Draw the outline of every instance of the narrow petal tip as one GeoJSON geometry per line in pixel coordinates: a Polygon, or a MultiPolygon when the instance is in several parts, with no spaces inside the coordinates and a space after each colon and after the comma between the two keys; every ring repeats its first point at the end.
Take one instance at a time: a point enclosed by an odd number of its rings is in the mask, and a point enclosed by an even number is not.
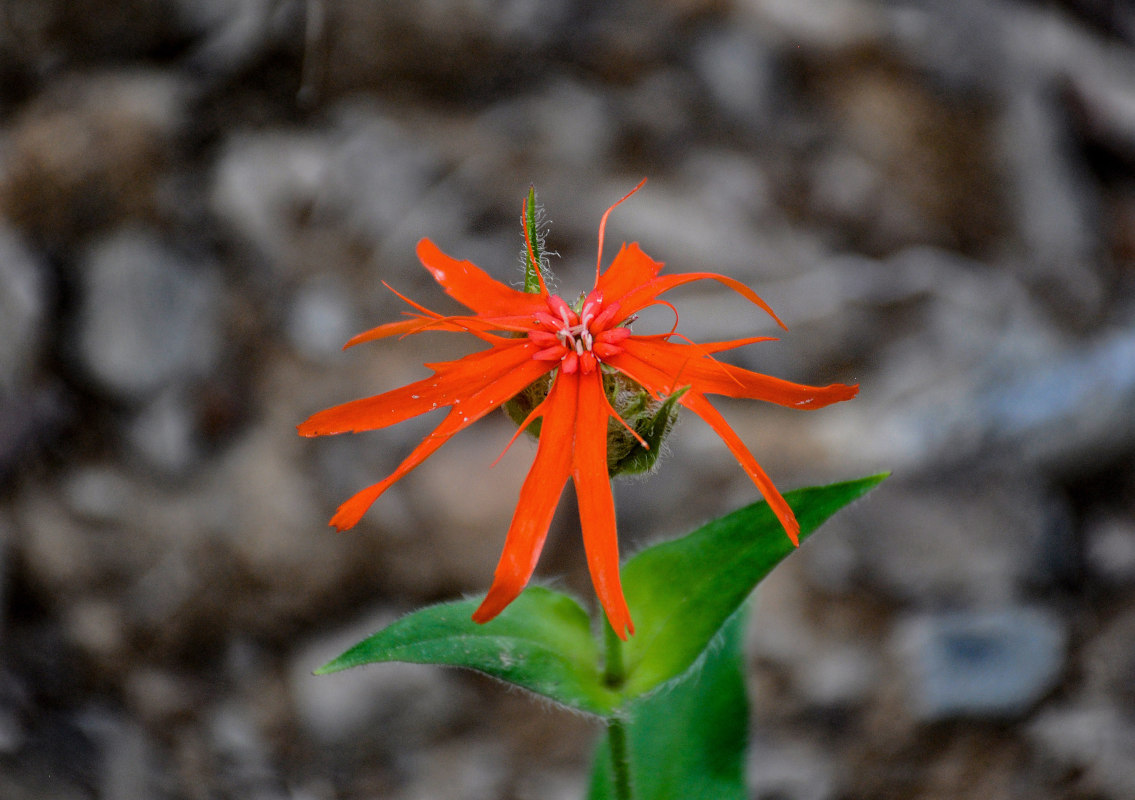
{"type": "Polygon", "coordinates": [[[518,596],[523,587],[509,587],[495,582],[484,599],[472,616],[472,620],[478,624],[483,624],[495,618],[518,596]]]}
{"type": "Polygon", "coordinates": [[[388,487],[390,483],[389,479],[362,490],[342,504],[328,523],[340,532],[350,529],[358,523],[369,508],[388,487]]]}
{"type": "Polygon", "coordinates": [[[620,620],[617,624],[608,618],[613,630],[618,638],[624,642],[628,640],[629,636],[634,634],[635,630],[632,622],[629,616],[624,620],[620,620]]]}
{"type": "Polygon", "coordinates": [[[781,521],[787,536],[797,549],[800,545],[800,527],[799,523],[796,519],[793,513],[788,519],[782,518],[781,521]]]}
{"type": "Polygon", "coordinates": [[[329,526],[333,528],[338,532],[344,532],[354,527],[360,521],[362,514],[346,513],[341,508],[332,518],[329,522],[329,526]]]}

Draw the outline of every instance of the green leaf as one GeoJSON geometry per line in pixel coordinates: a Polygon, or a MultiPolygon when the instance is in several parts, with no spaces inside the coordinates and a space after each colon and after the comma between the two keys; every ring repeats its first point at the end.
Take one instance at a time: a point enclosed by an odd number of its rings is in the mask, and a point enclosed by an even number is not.
{"type": "Polygon", "coordinates": [[[415,611],[359,643],[315,672],[325,674],[369,663],[396,661],[448,665],[472,669],[537,693],[567,707],[599,715],[607,715],[617,704],[619,696],[603,685],[596,642],[592,634],[589,616],[574,599],[542,587],[529,587],[495,619],[481,625],[470,618],[480,601],[475,599],[440,604],[415,611]]]}
{"type": "MultiPolygon", "coordinates": [[[[764,576],[795,549],[768,505],[761,501],[711,522],[683,538],[653,546],[631,559],[622,570],[623,589],[635,619],[636,631],[624,647],[625,684],[620,688],[627,699],[642,695],[683,674],[695,662],[728,618],[733,615],[764,576]]],[[[837,511],[868,492],[888,476],[884,474],[853,481],[793,491],[785,495],[801,526],[801,541],[837,511]]]]}
{"type": "MultiPolygon", "coordinates": [[[[744,759],[748,735],[748,702],[745,688],[741,642],[746,614],[742,610],[730,619],[698,668],[662,692],[654,693],[629,705],[626,715],[627,745],[631,783],[636,800],[745,800],[744,759]]],[[[609,738],[604,735],[596,754],[588,800],[613,800],[609,738]]]]}

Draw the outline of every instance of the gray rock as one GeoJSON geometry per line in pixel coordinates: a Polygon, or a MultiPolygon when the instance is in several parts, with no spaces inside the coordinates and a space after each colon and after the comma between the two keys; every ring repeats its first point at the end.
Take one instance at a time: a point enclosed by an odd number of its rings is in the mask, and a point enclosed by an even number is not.
{"type": "Polygon", "coordinates": [[[354,1],[323,4],[322,31],[327,50],[321,69],[322,84],[330,94],[339,95],[365,87],[371,89],[407,77],[448,93],[457,93],[464,85],[480,89],[526,68],[524,57],[539,61],[538,50],[554,47],[579,26],[572,13],[578,6],[566,0],[516,0],[470,3],[457,0],[439,0],[425,4],[411,0],[392,0],[378,4],[354,1]]]}
{"type": "Polygon", "coordinates": [[[24,741],[26,733],[18,715],[11,708],[3,707],[0,710],[0,750],[6,757],[10,757],[19,752],[24,741]]]}
{"type": "Polygon", "coordinates": [[[144,471],[154,470],[169,476],[183,475],[200,460],[202,447],[199,440],[194,410],[184,392],[172,387],[162,392],[129,421],[126,432],[126,440],[144,471]]]}
{"type": "Polygon", "coordinates": [[[905,619],[895,630],[894,642],[903,660],[912,711],[924,721],[958,717],[1009,718],[1019,717],[1055,687],[1063,671],[1068,634],[1065,621],[1044,610],[1026,607],[1010,607],[993,611],[968,611],[922,614],[905,619]]]}
{"type": "Polygon", "coordinates": [[[459,797],[465,800],[495,800],[508,794],[509,754],[499,741],[489,741],[479,738],[463,738],[454,740],[428,750],[420,749],[414,752],[410,761],[415,777],[395,800],[433,800],[440,797],[459,797]]]}
{"type": "MultiPolygon", "coordinates": [[[[1129,412],[1135,399],[1135,330],[1128,328],[1105,332],[1077,347],[1040,361],[1024,362],[979,385],[974,385],[947,403],[931,401],[919,408],[913,404],[886,423],[896,429],[909,426],[911,434],[924,440],[922,447],[937,453],[938,464],[976,458],[1017,468],[1023,463],[1050,468],[1079,469],[1125,450],[1135,439],[1135,421],[1129,412]]],[[[911,438],[900,434],[900,442],[911,438]]]]}
{"type": "Polygon", "coordinates": [[[61,626],[68,641],[90,658],[94,664],[113,670],[121,667],[126,656],[128,643],[126,635],[127,626],[123,606],[115,600],[98,597],[91,594],[72,598],[60,608],[61,626]]]}
{"type": "Polygon", "coordinates": [[[749,798],[774,798],[786,800],[832,800],[838,796],[835,767],[821,748],[805,741],[789,741],[776,738],[773,732],[764,736],[759,729],[753,733],[746,765],[746,777],[749,798]]]}
{"type": "Polygon", "coordinates": [[[1040,88],[1015,92],[1006,106],[1001,135],[1002,160],[1008,173],[1007,189],[1015,224],[1025,248],[1024,260],[1018,271],[1024,281],[1052,294],[1055,301],[1088,319],[1103,298],[1103,289],[1095,267],[1101,255],[1102,240],[1099,225],[1099,200],[1084,166],[1072,156],[1072,144],[1061,132],[1061,113],[1049,103],[1040,88]]]}
{"type": "Polygon", "coordinates": [[[12,230],[0,226],[0,390],[11,391],[26,379],[38,360],[45,335],[44,327],[47,320],[47,289],[43,267],[12,230]]]}
{"type": "Polygon", "coordinates": [[[326,178],[328,167],[328,150],[315,135],[271,131],[259,134],[235,133],[229,137],[215,163],[210,196],[210,207],[230,232],[259,251],[274,269],[287,273],[290,269],[295,236],[294,210],[314,207],[326,178]]]}
{"type": "Polygon", "coordinates": [[[748,29],[741,26],[733,25],[698,36],[694,44],[692,68],[709,90],[710,95],[726,116],[761,130],[772,115],[770,109],[773,62],[771,50],[760,36],[758,28],[748,29]]]}
{"type": "MultiPolygon", "coordinates": [[[[712,270],[743,279],[754,270],[754,262],[774,268],[784,268],[784,255],[764,238],[753,231],[745,201],[735,204],[723,203],[716,186],[705,183],[693,169],[689,181],[652,179],[634,199],[620,206],[615,216],[618,231],[625,231],[627,241],[638,241],[649,256],[667,262],[667,272],[712,270]]],[[[716,300],[735,297],[728,289],[708,283],[683,290],[684,308],[692,297],[710,295],[716,300]]],[[[593,192],[598,197],[618,199],[633,186],[623,182],[610,182],[593,192]]],[[[747,177],[760,187],[766,177],[752,163],[737,167],[736,176],[747,177]]],[[[761,312],[752,310],[741,300],[734,306],[751,313],[746,319],[764,323],[761,312]]],[[[604,263],[613,257],[617,240],[609,230],[604,263]]],[[[691,320],[683,320],[683,330],[689,333],[697,315],[690,314],[691,320]]],[[[745,198],[755,208],[759,208],[761,197],[745,198]]],[[[672,317],[667,317],[666,325],[672,324],[672,317]]]]}
{"type": "MultiPolygon", "coordinates": [[[[847,710],[868,702],[879,676],[878,653],[857,628],[849,627],[839,631],[825,630],[817,623],[808,607],[810,594],[803,576],[803,558],[794,558],[780,566],[759,585],[754,596],[755,600],[746,639],[747,655],[765,665],[775,665],[784,675],[792,690],[787,694],[780,683],[772,696],[757,692],[754,696],[755,705],[793,706],[797,701],[803,701],[803,709],[847,710]]],[[[821,549],[816,545],[809,545],[799,555],[821,549]]]]}
{"type": "MultiPolygon", "coordinates": [[[[1022,464],[1065,471],[1084,469],[1129,447],[1135,439],[1135,423],[1129,411],[1135,399],[1135,333],[1128,311],[1110,326],[1098,326],[1080,340],[1071,340],[1053,326],[1006,263],[992,271],[943,251],[919,248],[904,251],[882,265],[859,259],[838,259],[813,275],[801,276],[796,289],[806,292],[818,284],[829,290],[807,296],[825,298],[819,304],[853,314],[855,292],[843,286],[855,282],[865,301],[885,304],[884,271],[890,271],[893,300],[906,296],[912,304],[924,292],[916,328],[872,345],[869,357],[886,362],[858,400],[826,412],[815,424],[833,438],[829,446],[866,465],[910,472],[933,471],[979,461],[1018,472],[1022,464]]],[[[859,338],[853,329],[848,335],[870,345],[875,332],[859,338]]]]}
{"type": "Polygon", "coordinates": [[[914,0],[890,5],[886,12],[888,43],[910,61],[952,89],[963,90],[995,91],[1017,74],[1007,70],[1011,66],[1005,46],[1006,26],[1013,23],[1015,7],[1002,3],[991,3],[980,0],[914,0]]]}
{"type": "Polygon", "coordinates": [[[593,87],[576,81],[559,80],[541,88],[538,93],[494,105],[480,120],[488,137],[508,144],[513,158],[518,151],[516,143],[523,142],[527,157],[535,159],[556,159],[569,168],[584,169],[608,159],[617,134],[609,99],[593,87]]]}
{"type": "Polygon", "coordinates": [[[323,363],[337,356],[345,342],[363,328],[356,320],[349,290],[342,281],[331,275],[317,277],[301,286],[293,296],[287,313],[286,330],[289,341],[300,354],[314,362],[323,363]]]}
{"type": "Polygon", "coordinates": [[[1111,513],[1090,518],[1084,525],[1083,535],[1086,564],[1092,575],[1105,584],[1114,587],[1129,587],[1135,585],[1135,521],[1130,514],[1111,513]]]}
{"type": "Polygon", "coordinates": [[[134,721],[102,708],[94,707],[84,710],[79,719],[79,726],[97,746],[100,756],[98,781],[100,797],[115,798],[119,800],[145,800],[154,797],[157,779],[156,754],[152,739],[134,721]]]}
{"type": "Polygon", "coordinates": [[[1135,710],[1135,683],[1132,679],[1135,674],[1135,605],[1128,599],[1124,606],[1115,609],[1110,618],[1093,627],[1088,638],[1083,644],[1078,655],[1078,682],[1084,697],[1091,702],[1102,703],[1114,702],[1121,707],[1135,710]]]}
{"type": "Polygon", "coordinates": [[[884,30],[882,14],[878,4],[857,0],[744,0],[737,4],[741,15],[752,17],[756,23],[776,37],[783,46],[797,48],[802,46],[823,52],[849,48],[875,40],[884,30]]]}
{"type": "Polygon", "coordinates": [[[814,157],[806,167],[809,182],[811,206],[818,215],[849,225],[861,225],[882,214],[879,203],[886,198],[887,175],[862,153],[842,143],[833,143],[814,157]]]}
{"type": "MultiPolygon", "coordinates": [[[[271,0],[172,0],[176,17],[199,41],[188,59],[193,73],[212,80],[232,75],[273,44],[281,44],[289,37],[294,37],[302,12],[301,5],[316,7],[308,13],[319,15],[322,3],[302,4],[293,0],[278,3],[271,0]]],[[[311,33],[319,35],[317,15],[309,24],[317,26],[311,33]]]]}
{"type": "Polygon", "coordinates": [[[1083,71],[1072,78],[1072,88],[1089,127],[1088,134],[1096,141],[1108,147],[1130,162],[1135,160],[1135,58],[1131,58],[1130,51],[1121,51],[1117,48],[1106,63],[1095,65],[1095,69],[1083,71]]]}
{"type": "MultiPolygon", "coordinates": [[[[461,214],[449,213],[444,224],[429,221],[451,200],[447,191],[431,196],[428,212],[419,208],[419,199],[430,189],[441,168],[436,154],[424,139],[416,139],[380,109],[364,102],[337,106],[327,127],[298,133],[274,131],[235,134],[228,139],[215,166],[209,201],[213,210],[237,236],[263,255],[275,278],[310,272],[347,274],[362,266],[359,251],[396,238],[401,249],[390,253],[400,259],[411,260],[414,243],[424,232],[456,227],[461,214]],[[398,235],[401,226],[413,219],[413,230],[398,235]]],[[[373,289],[386,292],[372,279],[373,289]]]]}
{"type": "Polygon", "coordinates": [[[123,690],[124,704],[141,724],[153,730],[159,730],[192,718],[201,711],[202,695],[212,691],[213,687],[207,687],[203,690],[186,671],[173,672],[146,665],[136,666],[123,676],[123,690]]]}
{"type": "Polygon", "coordinates": [[[1040,754],[1055,766],[1075,776],[1074,783],[1085,792],[1114,800],[1127,800],[1135,795],[1135,721],[1121,708],[1108,704],[1078,704],[1063,706],[1044,711],[1026,729],[1028,737],[1040,754]]]}
{"type": "Polygon", "coordinates": [[[136,402],[146,400],[165,386],[187,382],[206,373],[217,359],[219,346],[218,311],[221,300],[221,285],[209,265],[194,262],[167,245],[154,232],[138,229],[122,230],[97,242],[86,253],[81,264],[82,298],[75,343],[81,365],[100,388],[120,398],[136,402]]]}
{"type": "MultiPolygon", "coordinates": [[[[27,685],[7,671],[0,671],[0,754],[6,757],[16,757],[26,741],[28,724],[25,717],[31,700],[27,685]]],[[[4,522],[0,521],[0,527],[4,522]]]]}
{"type": "Polygon", "coordinates": [[[226,780],[240,796],[255,800],[288,800],[288,794],[284,789],[277,770],[271,762],[271,748],[251,709],[231,700],[219,704],[212,711],[208,724],[211,745],[217,758],[226,765],[226,780]]]}
{"type": "Polygon", "coordinates": [[[120,471],[107,464],[81,465],[62,479],[60,493],[66,507],[78,519],[92,524],[121,523],[129,514],[129,506],[134,497],[135,487],[120,471]]]}
{"type": "Polygon", "coordinates": [[[840,546],[832,559],[809,552],[804,566],[817,562],[809,576],[821,590],[860,583],[871,587],[880,594],[906,604],[948,606],[1001,606],[1020,598],[1027,587],[1051,584],[1056,564],[1046,563],[1048,537],[1056,509],[1039,486],[989,477],[946,484],[943,480],[915,486],[896,476],[865,501],[846,510],[828,523],[829,538],[845,539],[850,550],[840,546]]]}
{"type": "Polygon", "coordinates": [[[988,449],[992,452],[1011,450],[1015,455],[1040,464],[1071,464],[1098,463],[1101,458],[1126,448],[1135,440],[1135,422],[1130,413],[1135,397],[1135,327],[1102,332],[1098,337],[1041,367],[1012,375],[998,387],[989,387],[978,400],[977,415],[988,427],[988,449]]]}
{"type": "Polygon", "coordinates": [[[575,800],[586,795],[588,776],[583,774],[580,770],[567,768],[555,771],[545,769],[536,775],[525,774],[518,777],[515,789],[517,800],[575,800]]]}
{"type": "MultiPolygon", "coordinates": [[[[152,218],[162,204],[161,185],[174,139],[185,121],[186,86],[175,73],[146,69],[119,69],[96,74],[67,69],[15,117],[0,155],[0,209],[29,235],[53,249],[77,245],[86,235],[139,218],[152,218]]],[[[82,10],[71,9],[77,19],[85,16],[82,10]]],[[[187,198],[178,198],[174,206],[181,207],[187,198]]]]}
{"type": "Polygon", "coordinates": [[[56,439],[74,419],[75,410],[73,398],[61,381],[50,378],[43,383],[38,383],[13,392],[0,391],[0,484],[15,476],[37,456],[41,449],[56,439]]]}
{"type": "Polygon", "coordinates": [[[440,167],[437,156],[429,145],[380,109],[361,102],[336,108],[333,125],[324,141],[329,159],[325,182],[321,187],[320,200],[328,210],[344,219],[350,231],[371,241],[380,241],[404,219],[410,206],[427,191],[440,167]]]}
{"type": "Polygon", "coordinates": [[[859,707],[869,700],[879,676],[876,654],[872,649],[860,643],[836,642],[826,640],[819,646],[816,659],[796,664],[795,686],[805,700],[813,707],[824,709],[846,709],[859,707]]]}

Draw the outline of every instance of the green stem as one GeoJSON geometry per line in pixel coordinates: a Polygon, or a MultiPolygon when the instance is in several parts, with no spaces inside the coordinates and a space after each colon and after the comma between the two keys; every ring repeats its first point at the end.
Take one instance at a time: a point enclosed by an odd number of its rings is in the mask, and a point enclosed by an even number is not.
{"type": "Polygon", "coordinates": [[[614,788],[614,795],[617,800],[632,800],[629,762],[625,722],[620,717],[614,716],[608,720],[608,739],[610,747],[612,767],[612,777],[614,788]]]}
{"type": "MultiPolygon", "coordinates": [[[[610,749],[615,800],[632,800],[631,778],[626,723],[624,719],[616,714],[608,718],[608,740],[610,749]]],[[[609,687],[616,688],[621,686],[626,678],[623,657],[623,644],[604,617],[605,647],[604,681],[609,687]]]]}
{"type": "Polygon", "coordinates": [[[625,670],[623,658],[623,644],[614,631],[609,622],[604,615],[604,649],[605,659],[603,680],[608,687],[616,689],[621,687],[625,679],[625,670]]]}

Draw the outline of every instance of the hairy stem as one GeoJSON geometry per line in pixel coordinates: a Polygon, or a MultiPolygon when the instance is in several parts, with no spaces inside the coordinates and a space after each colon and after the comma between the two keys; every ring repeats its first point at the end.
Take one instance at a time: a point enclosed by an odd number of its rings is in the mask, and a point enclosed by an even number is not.
{"type": "MultiPolygon", "coordinates": [[[[622,717],[616,714],[608,718],[608,740],[610,749],[614,795],[617,800],[633,800],[626,723],[622,717]]],[[[604,623],[605,658],[604,671],[604,679],[609,687],[620,687],[626,678],[622,650],[623,644],[605,618],[604,623]]]]}

